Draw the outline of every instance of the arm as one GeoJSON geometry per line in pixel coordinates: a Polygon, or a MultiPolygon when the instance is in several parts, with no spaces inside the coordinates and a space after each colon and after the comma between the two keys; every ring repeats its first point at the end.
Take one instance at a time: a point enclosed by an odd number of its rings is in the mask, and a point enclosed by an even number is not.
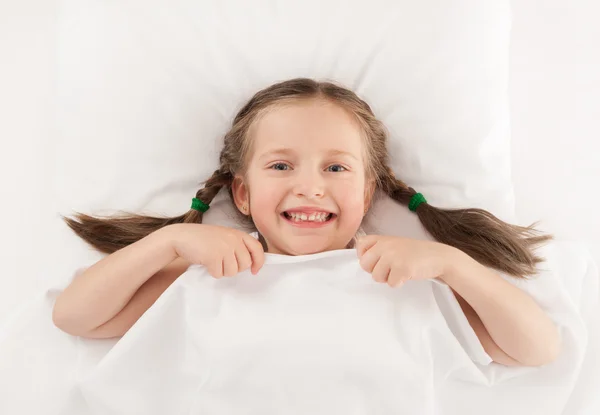
{"type": "Polygon", "coordinates": [[[182,258],[178,258],[155,274],[142,285],[135,293],[125,307],[109,320],[91,331],[82,334],[81,336],[87,338],[105,338],[120,337],[124,335],[178,277],[186,271],[190,264],[182,258]]]}
{"type": "Polygon", "coordinates": [[[499,363],[510,365],[541,366],[555,360],[560,352],[560,337],[557,329],[552,321],[529,295],[503,279],[501,276],[485,267],[460,250],[451,247],[448,261],[448,271],[441,277],[453,290],[466,316],[488,354],[499,363]]]}
{"type": "Polygon", "coordinates": [[[470,325],[473,329],[486,353],[491,357],[493,361],[506,366],[520,366],[520,363],[508,355],[496,344],[483,324],[483,323],[473,308],[459,295],[454,290],[453,292],[470,325]]]}
{"type": "Polygon", "coordinates": [[[52,316],[53,321],[56,326],[69,334],[90,337],[112,337],[123,334],[160,295],[175,278],[171,269],[182,267],[181,263],[174,262],[177,256],[170,240],[169,226],[167,226],[128,246],[113,253],[99,261],[87,269],[78,277],[60,294],[55,303],[52,316]],[[120,327],[109,327],[110,320],[122,312],[129,327],[120,323],[120,327]],[[169,264],[174,264],[170,266],[171,272],[159,272],[169,264]],[[136,294],[143,285],[143,290],[136,294]],[[131,300],[131,305],[124,310],[131,300]]]}

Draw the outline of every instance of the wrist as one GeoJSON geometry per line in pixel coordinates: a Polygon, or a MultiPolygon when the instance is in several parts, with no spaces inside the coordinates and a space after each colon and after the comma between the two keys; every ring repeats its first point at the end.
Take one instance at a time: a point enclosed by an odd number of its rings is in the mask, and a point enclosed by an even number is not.
{"type": "Polygon", "coordinates": [[[167,251],[167,255],[173,260],[177,259],[179,256],[177,250],[177,236],[180,230],[178,224],[173,224],[162,227],[152,234],[156,237],[156,243],[161,245],[161,247],[167,251]]]}
{"type": "Polygon", "coordinates": [[[455,280],[460,273],[458,271],[464,266],[464,262],[469,259],[468,255],[459,249],[449,245],[442,244],[444,248],[442,256],[444,264],[442,276],[439,278],[444,282],[449,285],[455,280]]]}

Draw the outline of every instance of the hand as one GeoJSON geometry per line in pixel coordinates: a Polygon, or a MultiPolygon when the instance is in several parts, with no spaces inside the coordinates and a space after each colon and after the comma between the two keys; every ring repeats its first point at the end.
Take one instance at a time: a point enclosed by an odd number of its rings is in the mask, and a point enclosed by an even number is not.
{"type": "Polygon", "coordinates": [[[454,248],[437,242],[425,241],[391,236],[369,235],[358,239],[356,247],[361,267],[366,271],[370,273],[375,281],[385,283],[393,287],[398,287],[408,280],[434,279],[441,276],[445,273],[450,262],[450,255],[454,248]]]}
{"type": "Polygon", "coordinates": [[[264,251],[260,242],[245,232],[232,228],[202,224],[184,224],[171,225],[171,243],[178,256],[193,264],[200,264],[206,266],[209,273],[216,278],[233,276],[251,267],[252,274],[256,274],[264,264],[264,251]]]}

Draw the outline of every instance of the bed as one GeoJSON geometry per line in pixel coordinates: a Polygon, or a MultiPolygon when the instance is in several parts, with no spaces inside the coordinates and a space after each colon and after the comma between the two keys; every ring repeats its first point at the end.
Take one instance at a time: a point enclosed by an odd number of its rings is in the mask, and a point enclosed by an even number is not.
{"type": "MultiPolygon", "coordinates": [[[[256,90],[278,80],[301,76],[335,80],[353,89],[369,102],[389,129],[393,168],[399,177],[426,195],[431,204],[448,207],[481,206],[507,221],[521,222],[515,212],[514,180],[511,173],[508,79],[508,54],[511,20],[509,1],[471,0],[413,2],[380,0],[369,2],[306,1],[298,4],[269,1],[137,2],[118,2],[62,1],[56,28],[56,137],[49,144],[41,139],[37,149],[50,156],[41,173],[50,184],[49,213],[29,230],[47,249],[37,260],[14,269],[27,296],[16,304],[10,293],[0,293],[8,306],[0,317],[0,414],[81,414],[72,405],[81,400],[77,386],[116,345],[117,340],[89,340],[68,336],[53,326],[51,319],[52,302],[78,270],[102,258],[70,233],[59,217],[78,211],[101,214],[118,210],[141,211],[172,215],[184,212],[198,186],[216,166],[220,140],[236,110],[256,90]]],[[[547,267],[581,322],[582,352],[571,387],[553,413],[568,415],[599,413],[600,362],[595,351],[600,349],[600,306],[599,245],[557,240],[546,247],[547,267]]],[[[395,203],[385,200],[376,205],[367,222],[370,232],[423,237],[419,224],[395,203]]],[[[221,196],[207,216],[208,223],[233,225],[227,212],[225,194],[221,196]]]]}

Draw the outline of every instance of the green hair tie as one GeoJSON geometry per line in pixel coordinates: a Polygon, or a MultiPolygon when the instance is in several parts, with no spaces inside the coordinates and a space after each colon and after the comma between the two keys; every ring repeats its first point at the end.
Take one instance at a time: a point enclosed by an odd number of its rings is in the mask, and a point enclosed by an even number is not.
{"type": "Polygon", "coordinates": [[[205,212],[209,209],[209,205],[206,204],[199,199],[197,198],[193,198],[192,201],[191,209],[193,209],[201,212],[205,212]]]}
{"type": "Polygon", "coordinates": [[[422,203],[427,203],[426,199],[424,197],[421,193],[417,193],[412,196],[410,201],[409,204],[409,209],[414,212],[415,212],[418,206],[422,203]]]}

